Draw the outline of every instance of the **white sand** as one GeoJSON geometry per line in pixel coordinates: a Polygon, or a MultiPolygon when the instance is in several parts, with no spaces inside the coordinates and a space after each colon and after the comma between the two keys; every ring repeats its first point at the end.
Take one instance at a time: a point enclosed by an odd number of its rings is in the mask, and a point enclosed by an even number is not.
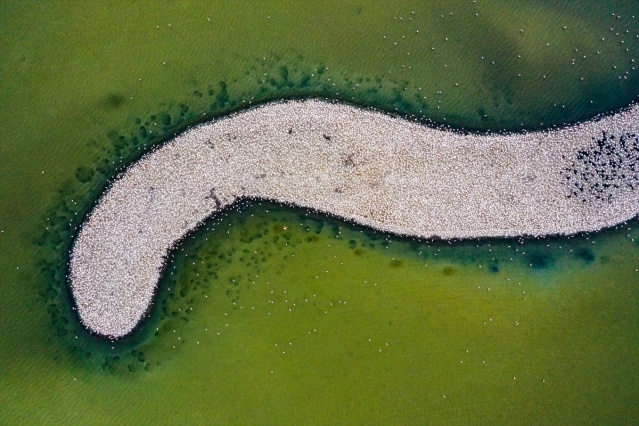
{"type": "MultiPolygon", "coordinates": [[[[639,213],[639,194],[619,176],[619,188],[610,187],[603,191],[604,200],[595,199],[587,189],[572,197],[565,169],[573,167],[579,149],[593,150],[593,137],[601,137],[602,130],[618,135],[627,132],[639,134],[639,106],[609,117],[555,131],[512,135],[462,135],[427,127],[375,112],[316,100],[273,103],[191,129],[129,167],[100,200],[78,234],[71,257],[70,281],[82,323],[92,331],[115,339],[131,332],[150,306],[165,258],[175,242],[212,214],[242,196],[263,197],[329,212],[378,229],[421,237],[461,238],[499,236],[566,234],[597,230],[628,220],[639,213]]],[[[586,163],[577,167],[580,172],[590,173],[586,163]]],[[[627,153],[626,164],[637,160],[627,153]]]]}

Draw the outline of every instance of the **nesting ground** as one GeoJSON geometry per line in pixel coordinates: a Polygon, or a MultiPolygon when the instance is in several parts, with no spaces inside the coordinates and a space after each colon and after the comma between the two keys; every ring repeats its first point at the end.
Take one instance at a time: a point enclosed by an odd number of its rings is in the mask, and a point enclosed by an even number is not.
{"type": "Polygon", "coordinates": [[[435,129],[373,111],[318,100],[276,102],[193,128],[130,166],[101,198],[79,231],[72,251],[69,277],[80,318],[86,327],[101,335],[117,338],[132,332],[150,306],[167,255],[176,242],[212,214],[242,197],[267,198],[329,212],[384,231],[421,237],[462,238],[498,236],[569,234],[600,229],[633,218],[639,211],[639,139],[639,107],[635,106],[617,114],[554,131],[507,135],[467,135],[435,129]]]}

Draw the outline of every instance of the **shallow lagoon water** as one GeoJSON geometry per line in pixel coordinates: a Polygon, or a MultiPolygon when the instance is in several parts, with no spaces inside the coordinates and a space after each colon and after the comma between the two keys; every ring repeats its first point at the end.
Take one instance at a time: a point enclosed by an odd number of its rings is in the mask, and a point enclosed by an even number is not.
{"type": "Polygon", "coordinates": [[[491,423],[629,423],[637,420],[638,257],[636,221],[621,229],[564,241],[496,241],[431,244],[383,236],[298,210],[257,204],[241,213],[230,212],[213,230],[200,232],[177,254],[149,319],[135,336],[116,345],[90,337],[74,321],[59,262],[72,231],[115,168],[183,126],[256,100],[300,95],[329,96],[412,115],[475,130],[528,128],[582,119],[626,105],[639,94],[639,77],[631,60],[638,57],[635,2],[586,2],[577,9],[564,2],[539,2],[510,7],[462,2],[396,3],[387,7],[344,2],[306,4],[303,9],[270,1],[246,8],[229,5],[207,10],[180,3],[108,8],[90,5],[4,3],[0,77],[0,153],[0,239],[2,283],[0,342],[0,419],[5,423],[202,421],[224,423],[374,422],[491,423]]]}

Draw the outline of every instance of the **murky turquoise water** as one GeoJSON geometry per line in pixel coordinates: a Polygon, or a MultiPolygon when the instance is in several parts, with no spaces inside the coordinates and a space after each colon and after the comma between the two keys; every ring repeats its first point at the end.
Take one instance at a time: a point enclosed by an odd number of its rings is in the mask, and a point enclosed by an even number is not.
{"type": "Polygon", "coordinates": [[[260,202],[245,203],[206,224],[176,251],[147,322],[131,337],[115,344],[89,336],[76,321],[64,279],[66,255],[74,230],[110,177],[148,148],[190,124],[270,99],[298,96],[331,97],[453,127],[480,131],[544,127],[583,119],[627,105],[639,95],[639,6],[634,2],[550,2],[538,1],[505,5],[449,1],[375,3],[318,2],[295,5],[274,1],[247,4],[139,3],[115,5],[3,2],[0,32],[0,243],[3,297],[0,301],[0,423],[418,423],[635,423],[639,415],[639,271],[639,234],[636,220],[614,230],[566,239],[487,240],[459,242],[418,241],[385,235],[307,211],[260,202]]]}

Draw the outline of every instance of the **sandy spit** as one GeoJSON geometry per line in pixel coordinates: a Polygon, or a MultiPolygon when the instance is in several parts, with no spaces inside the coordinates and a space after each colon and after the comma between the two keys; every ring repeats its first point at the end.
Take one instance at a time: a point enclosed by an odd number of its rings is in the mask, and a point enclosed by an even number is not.
{"type": "Polygon", "coordinates": [[[377,112],[319,100],[272,103],[192,128],[131,165],[101,198],[80,229],[72,249],[69,279],[82,323],[93,332],[115,339],[133,331],[150,306],[166,257],[176,242],[201,222],[240,197],[262,197],[328,212],[381,230],[420,237],[463,238],[530,235],[567,234],[598,230],[631,219],[639,213],[639,147],[639,109],[636,105],[620,113],[558,130],[510,135],[466,135],[427,127],[377,112]]]}

